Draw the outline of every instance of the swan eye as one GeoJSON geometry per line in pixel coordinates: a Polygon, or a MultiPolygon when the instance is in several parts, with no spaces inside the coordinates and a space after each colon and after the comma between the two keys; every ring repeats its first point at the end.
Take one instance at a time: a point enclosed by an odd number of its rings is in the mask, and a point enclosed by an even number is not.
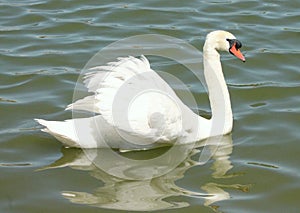
{"type": "Polygon", "coordinates": [[[242,46],[242,44],[239,40],[235,39],[225,39],[229,42],[230,50],[234,45],[236,49],[240,49],[242,46]]]}

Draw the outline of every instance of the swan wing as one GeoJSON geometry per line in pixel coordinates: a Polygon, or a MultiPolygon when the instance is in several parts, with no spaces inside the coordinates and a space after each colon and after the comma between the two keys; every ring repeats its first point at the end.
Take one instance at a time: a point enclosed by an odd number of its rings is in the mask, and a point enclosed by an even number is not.
{"type": "Polygon", "coordinates": [[[138,58],[130,56],[129,57],[119,58],[117,61],[108,63],[104,66],[99,66],[92,68],[84,77],[84,82],[89,92],[93,92],[94,94],[79,100],[68,106],[67,109],[79,110],[83,110],[100,114],[110,125],[119,130],[126,133],[126,135],[141,137],[149,139],[149,142],[160,141],[171,141],[182,135],[182,117],[183,115],[182,108],[183,103],[181,101],[167,83],[154,71],[150,67],[149,62],[145,56],[138,58]]]}

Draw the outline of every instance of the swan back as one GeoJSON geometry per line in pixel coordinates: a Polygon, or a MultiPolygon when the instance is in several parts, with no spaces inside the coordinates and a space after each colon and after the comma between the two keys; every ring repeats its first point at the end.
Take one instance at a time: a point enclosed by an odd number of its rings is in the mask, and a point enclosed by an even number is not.
{"type": "Polygon", "coordinates": [[[104,120],[118,131],[122,133],[124,139],[136,140],[133,138],[138,138],[140,144],[142,137],[145,143],[151,143],[155,141],[168,142],[176,139],[181,136],[185,131],[183,128],[183,122],[182,117],[191,117],[186,114],[193,114],[193,117],[198,118],[195,114],[183,104],[172,89],[156,72],[152,70],[146,57],[142,56],[140,58],[130,57],[121,58],[104,66],[100,66],[91,68],[91,72],[87,73],[84,82],[90,92],[94,92],[94,95],[83,98],[68,106],[67,110],[81,110],[93,112],[100,114],[104,120]]]}

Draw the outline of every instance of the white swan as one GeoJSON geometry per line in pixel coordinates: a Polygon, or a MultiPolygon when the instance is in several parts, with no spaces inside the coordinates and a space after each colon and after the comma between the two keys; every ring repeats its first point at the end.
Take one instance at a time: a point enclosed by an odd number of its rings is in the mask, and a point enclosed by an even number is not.
{"type": "Polygon", "coordinates": [[[241,43],[231,33],[224,31],[213,31],[207,35],[203,50],[204,74],[208,89],[212,115],[211,119],[206,119],[196,114],[182,102],[171,88],[156,72],[152,70],[146,57],[142,56],[138,58],[132,57],[118,58],[118,61],[109,63],[104,66],[94,67],[85,77],[85,85],[93,95],[83,98],[68,106],[66,110],[83,110],[96,113],[94,117],[84,118],[78,118],[62,121],[48,121],[40,119],[35,120],[45,127],[42,131],[49,133],[55,137],[68,147],[97,148],[107,147],[123,149],[141,149],[151,148],[166,143],[188,143],[198,141],[209,137],[231,133],[233,121],[230,98],[222,70],[219,51],[226,51],[245,61],[244,57],[240,51],[241,43]]]}

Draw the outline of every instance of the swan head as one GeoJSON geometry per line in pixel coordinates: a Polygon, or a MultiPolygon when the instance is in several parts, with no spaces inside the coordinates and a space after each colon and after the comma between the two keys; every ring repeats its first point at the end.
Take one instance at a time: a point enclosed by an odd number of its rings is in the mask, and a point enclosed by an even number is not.
{"type": "Polygon", "coordinates": [[[242,47],[242,43],[232,34],[230,32],[219,30],[211,32],[207,35],[206,40],[204,47],[206,49],[210,48],[214,49],[218,51],[225,51],[235,56],[244,62],[245,62],[245,58],[241,52],[240,49],[242,47]]]}

